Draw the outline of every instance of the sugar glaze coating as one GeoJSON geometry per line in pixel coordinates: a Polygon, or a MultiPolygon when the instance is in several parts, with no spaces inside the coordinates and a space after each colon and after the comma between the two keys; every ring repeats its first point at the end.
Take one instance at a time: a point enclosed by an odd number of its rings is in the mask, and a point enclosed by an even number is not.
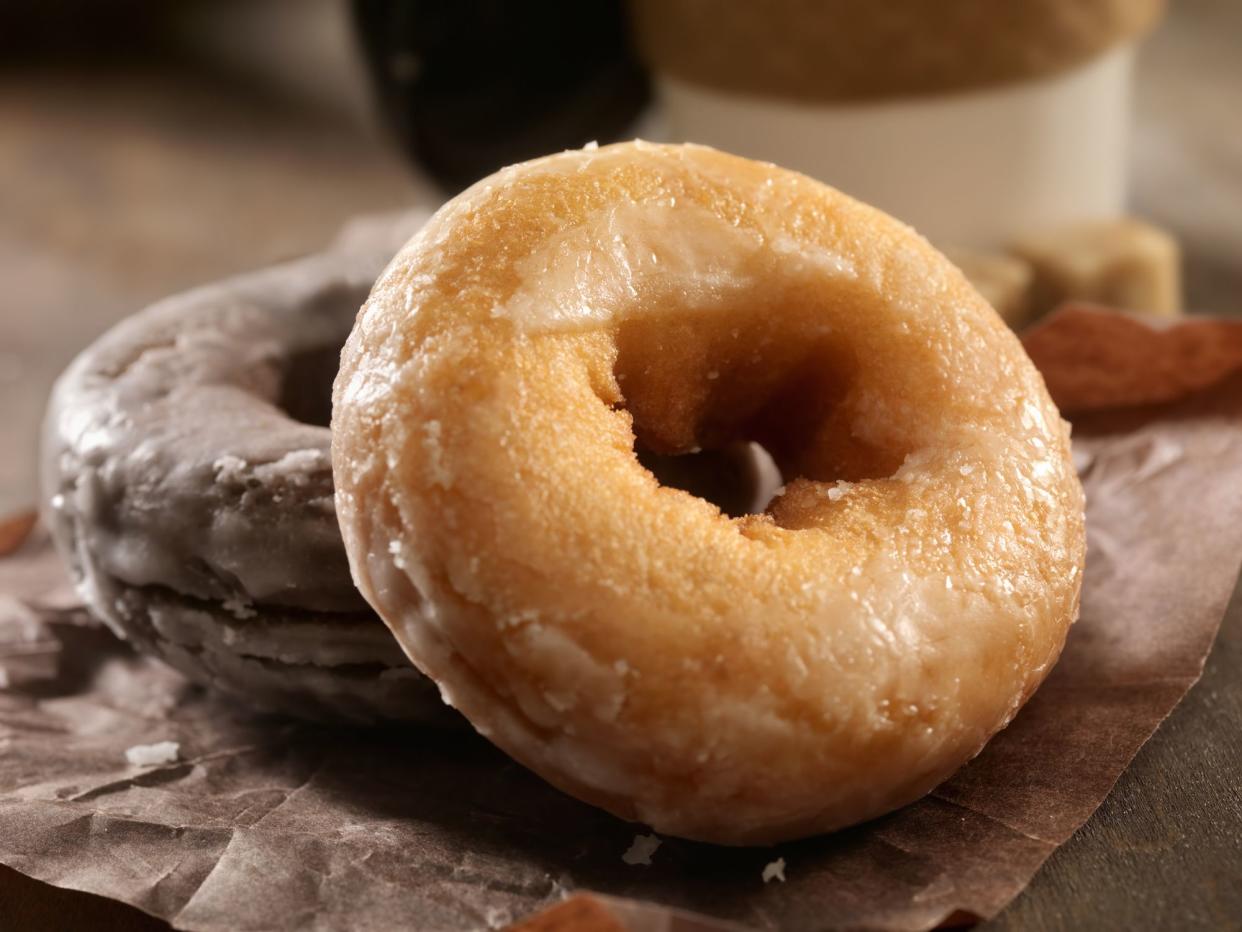
{"type": "Polygon", "coordinates": [[[373,280],[397,246],[384,231],[400,229],[402,242],[426,215],[358,224],[329,250],[170,297],[121,322],[83,351],[57,382],[45,420],[42,464],[45,520],[88,609],[139,650],[157,656],[191,678],[254,707],[317,719],[441,719],[435,688],[412,667],[352,584],[335,514],[325,396],[337,353],[373,280]]]}

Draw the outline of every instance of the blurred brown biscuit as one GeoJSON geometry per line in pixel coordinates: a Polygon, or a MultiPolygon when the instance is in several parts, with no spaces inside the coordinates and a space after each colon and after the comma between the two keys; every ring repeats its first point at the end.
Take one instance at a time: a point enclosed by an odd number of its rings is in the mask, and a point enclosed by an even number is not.
{"type": "Polygon", "coordinates": [[[631,0],[633,31],[643,55],[657,70],[683,81],[727,91],[817,101],[862,100],[959,91],[1045,77],[1067,70],[1151,29],[1163,12],[1164,0],[1008,0],[1004,3],[975,0],[889,0],[880,3],[852,0],[772,0],[762,3],[723,3],[710,0],[631,0]]]}
{"type": "Polygon", "coordinates": [[[1172,316],[1181,312],[1180,249],[1174,237],[1154,226],[1131,217],[1080,224],[1024,237],[1011,246],[1011,253],[1029,264],[1034,274],[1031,309],[1037,317],[1072,299],[1153,315],[1172,316]]]}

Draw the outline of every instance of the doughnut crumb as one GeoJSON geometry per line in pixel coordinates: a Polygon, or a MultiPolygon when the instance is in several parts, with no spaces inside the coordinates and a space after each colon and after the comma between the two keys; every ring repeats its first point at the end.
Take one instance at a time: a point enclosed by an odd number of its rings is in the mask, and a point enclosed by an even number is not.
{"type": "Polygon", "coordinates": [[[180,755],[180,743],[175,741],[162,741],[150,744],[132,746],[125,751],[126,760],[130,765],[141,767],[155,766],[177,762],[180,755]]]}
{"type": "Polygon", "coordinates": [[[635,836],[630,846],[622,856],[623,862],[629,865],[639,865],[648,866],[652,864],[652,857],[662,844],[662,840],[653,834],[641,835],[635,836]]]}

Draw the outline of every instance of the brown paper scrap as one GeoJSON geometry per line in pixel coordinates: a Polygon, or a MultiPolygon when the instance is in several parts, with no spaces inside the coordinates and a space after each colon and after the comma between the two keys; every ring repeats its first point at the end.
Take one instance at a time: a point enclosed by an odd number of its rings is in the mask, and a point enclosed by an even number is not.
{"type": "Polygon", "coordinates": [[[17,515],[0,522],[0,557],[8,556],[16,551],[29,535],[37,522],[37,513],[31,512],[17,515]]]}
{"type": "Polygon", "coordinates": [[[761,929],[921,929],[993,915],[1023,888],[1050,852],[1091,815],[1139,748],[1199,675],[1238,574],[1242,540],[1242,324],[1195,321],[1158,329],[1111,312],[1069,308],[1031,332],[1026,343],[1075,427],[1075,447],[1087,493],[1089,549],[1082,610],[1058,667],[1012,725],[934,794],[898,812],[844,832],[767,849],[725,849],[667,838],[646,865],[626,866],[620,857],[642,829],[561,795],[471,733],[334,730],[258,717],[206,695],[157,663],[139,657],[67,604],[56,561],[39,530],[0,563],[0,665],[11,682],[0,694],[0,862],[49,883],[104,894],[196,931],[391,928],[452,930],[504,926],[587,889],[623,927],[722,928],[725,922],[761,929]],[[145,769],[126,764],[125,748],[163,740],[180,742],[179,761],[145,769]],[[780,857],[786,881],[763,882],[764,867],[780,857]]]}

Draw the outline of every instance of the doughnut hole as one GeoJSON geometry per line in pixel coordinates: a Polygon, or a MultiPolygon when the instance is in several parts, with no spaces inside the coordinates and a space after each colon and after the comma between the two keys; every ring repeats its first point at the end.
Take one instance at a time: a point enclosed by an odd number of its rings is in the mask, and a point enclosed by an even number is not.
{"type": "Polygon", "coordinates": [[[631,415],[637,459],[664,484],[707,498],[732,517],[763,511],[778,487],[890,478],[914,447],[902,437],[882,444],[864,438],[855,427],[863,414],[855,391],[861,366],[856,353],[812,309],[794,306],[778,310],[644,315],[625,320],[617,329],[614,373],[624,409],[631,415]],[[740,510],[742,499],[752,504],[740,510]]]}
{"type": "Polygon", "coordinates": [[[782,483],[781,475],[770,453],[759,443],[752,441],[732,442],[718,449],[694,451],[679,455],[657,453],[636,440],[635,453],[640,464],[655,476],[662,486],[679,489],[711,502],[730,518],[761,513],[782,483]]]}
{"type": "Polygon", "coordinates": [[[347,334],[342,334],[339,344],[313,347],[293,354],[286,361],[280,384],[276,405],[295,420],[307,425],[328,427],[331,419],[333,382],[339,368],[340,348],[344,344],[347,334]]]}

